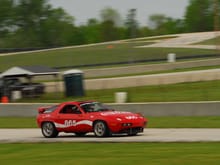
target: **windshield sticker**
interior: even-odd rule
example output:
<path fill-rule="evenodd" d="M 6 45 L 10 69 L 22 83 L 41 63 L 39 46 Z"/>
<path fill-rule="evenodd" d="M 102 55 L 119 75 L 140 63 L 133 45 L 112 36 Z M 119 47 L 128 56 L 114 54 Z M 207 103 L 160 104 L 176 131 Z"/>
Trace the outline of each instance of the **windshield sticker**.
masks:
<path fill-rule="evenodd" d="M 129 112 L 124 112 L 114 111 L 112 112 L 102 112 L 101 115 L 104 116 L 112 115 L 125 114 L 132 114 Z"/>

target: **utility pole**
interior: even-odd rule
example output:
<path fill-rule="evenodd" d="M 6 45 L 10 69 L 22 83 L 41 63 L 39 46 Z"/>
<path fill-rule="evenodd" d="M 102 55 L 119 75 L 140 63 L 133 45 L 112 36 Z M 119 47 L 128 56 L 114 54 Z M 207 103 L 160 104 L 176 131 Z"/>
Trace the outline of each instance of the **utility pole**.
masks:
<path fill-rule="evenodd" d="M 214 31 L 219 31 L 219 7 L 218 0 L 214 0 Z"/>
<path fill-rule="evenodd" d="M 218 39 L 217 37 L 219 36 L 219 0 L 214 0 L 214 28 L 215 34 L 216 40 L 215 38 L 216 50 L 217 54 L 220 54 L 218 52 L 219 48 Z"/>

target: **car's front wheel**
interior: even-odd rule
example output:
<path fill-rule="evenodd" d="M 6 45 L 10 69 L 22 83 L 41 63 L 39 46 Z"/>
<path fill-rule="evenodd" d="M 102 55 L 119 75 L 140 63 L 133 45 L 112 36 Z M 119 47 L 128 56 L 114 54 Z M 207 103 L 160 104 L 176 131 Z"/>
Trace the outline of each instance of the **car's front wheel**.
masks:
<path fill-rule="evenodd" d="M 108 127 L 106 123 L 102 121 L 99 121 L 95 122 L 95 123 L 93 127 L 95 135 L 95 136 L 100 137 L 104 137 L 109 136 L 109 131 Z"/>
<path fill-rule="evenodd" d="M 52 138 L 57 136 L 58 134 L 58 132 L 55 127 L 53 123 L 51 122 L 47 122 L 43 123 L 41 128 L 43 136 L 47 138 Z"/>

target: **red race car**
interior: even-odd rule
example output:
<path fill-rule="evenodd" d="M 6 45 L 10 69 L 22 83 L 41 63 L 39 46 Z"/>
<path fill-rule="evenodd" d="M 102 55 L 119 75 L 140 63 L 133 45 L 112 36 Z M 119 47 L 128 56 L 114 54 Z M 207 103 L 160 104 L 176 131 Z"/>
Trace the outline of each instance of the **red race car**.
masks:
<path fill-rule="evenodd" d="M 83 136 L 89 132 L 94 132 L 95 136 L 100 137 L 111 136 L 109 135 L 120 133 L 126 133 L 129 135 L 135 135 L 140 132 L 143 132 L 147 124 L 147 120 L 141 115 L 136 113 L 117 111 L 108 108 L 102 104 L 98 102 L 90 101 L 86 101 L 82 102 L 65 102 L 58 105 L 53 106 L 49 107 L 40 107 L 38 110 L 37 122 L 42 131 L 42 134 L 47 138 L 57 137 L 59 132 L 74 133 L 78 136 Z"/>

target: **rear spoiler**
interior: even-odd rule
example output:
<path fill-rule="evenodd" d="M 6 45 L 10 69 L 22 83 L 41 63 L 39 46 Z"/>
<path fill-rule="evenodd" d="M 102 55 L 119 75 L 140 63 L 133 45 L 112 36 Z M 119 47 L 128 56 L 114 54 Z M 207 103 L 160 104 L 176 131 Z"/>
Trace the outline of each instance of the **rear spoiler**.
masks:
<path fill-rule="evenodd" d="M 43 114 L 45 111 L 46 110 L 50 107 L 40 107 L 39 109 L 38 107 L 38 112 L 39 114 Z"/>

